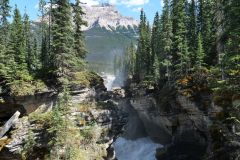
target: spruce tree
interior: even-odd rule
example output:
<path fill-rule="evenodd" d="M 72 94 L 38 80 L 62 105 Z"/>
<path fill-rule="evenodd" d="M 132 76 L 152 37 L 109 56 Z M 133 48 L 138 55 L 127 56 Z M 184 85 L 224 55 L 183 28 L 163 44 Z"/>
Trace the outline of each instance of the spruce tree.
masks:
<path fill-rule="evenodd" d="M 18 66 L 18 70 L 23 71 L 27 69 L 26 56 L 25 47 L 24 30 L 20 13 L 16 5 L 14 12 L 13 21 L 11 25 L 10 35 L 10 39 L 8 45 L 8 49 L 7 53 L 9 57 L 10 58 L 14 58 L 14 60 Z"/>
<path fill-rule="evenodd" d="M 32 50 L 31 41 L 31 31 L 29 17 L 25 11 L 25 14 L 23 16 L 23 33 L 24 45 L 23 43 L 24 47 L 24 51 L 26 55 L 25 57 L 26 59 L 27 66 L 29 71 L 31 72 L 33 68 L 31 67 L 32 65 L 32 52 L 31 48 Z"/>
<path fill-rule="evenodd" d="M 160 67 L 159 60 L 157 55 L 156 53 L 154 57 L 153 70 L 154 80 L 155 84 L 159 85 L 157 84 L 159 84 L 160 77 L 161 79 L 160 74 Z"/>
<path fill-rule="evenodd" d="M 216 29 L 214 29 L 214 19 L 215 21 L 214 13 L 217 13 L 215 12 L 214 11 L 214 4 L 212 0 L 206 0 L 202 2 L 202 7 L 204 12 L 202 14 L 202 19 L 201 17 L 202 23 L 201 21 L 202 27 L 201 32 L 203 43 L 203 48 L 206 54 L 205 59 L 205 63 L 209 65 L 210 66 L 216 64 L 217 55 L 215 50 L 213 49 L 215 48 L 214 44 L 216 37 Z"/>
<path fill-rule="evenodd" d="M 172 36 L 173 38 L 172 31 L 172 23 L 170 15 L 170 5 L 169 0 L 164 0 L 164 4 L 163 11 L 161 19 L 162 26 L 161 33 L 161 52 L 159 56 L 159 60 L 162 62 L 161 73 L 161 77 L 163 77 L 166 75 L 169 80 L 170 78 L 171 63 L 172 57 L 172 51 L 171 53 L 172 47 Z"/>
<path fill-rule="evenodd" d="M 182 59 L 184 50 L 184 41 L 186 34 L 186 15 L 185 4 L 185 0 L 173 0 L 172 3 L 172 10 L 173 34 L 173 45 L 172 49 L 173 55 L 173 64 L 176 71 L 183 73 L 182 71 L 183 67 Z"/>
<path fill-rule="evenodd" d="M 6 55 L 7 50 L 6 50 L 8 39 L 9 28 L 9 24 L 7 18 L 10 17 L 10 11 L 11 7 L 9 5 L 9 0 L 0 0 L 0 36 L 1 34 L 0 39 L 0 75 L 6 75 L 8 69 L 6 65 L 7 64 L 9 60 Z"/>
<path fill-rule="evenodd" d="M 74 50 L 77 58 L 84 59 L 86 56 L 87 51 L 86 51 L 85 47 L 84 38 L 84 34 L 81 28 L 83 27 L 81 26 L 86 26 L 87 24 L 87 22 L 82 19 L 82 17 L 85 13 L 82 11 L 82 7 L 80 5 L 80 1 L 78 0 L 76 0 L 76 2 L 74 6 L 73 7 L 74 15 L 73 20 L 75 24 L 74 33 Z"/>
<path fill-rule="evenodd" d="M 149 22 L 147 22 L 146 30 L 145 41 L 146 45 L 145 43 L 146 48 L 144 50 L 143 54 L 145 61 L 143 61 L 144 65 L 144 69 L 143 67 L 142 70 L 147 70 L 145 71 L 147 76 L 150 76 L 153 72 L 152 73 L 153 60 L 152 62 L 153 58 L 151 49 L 151 28 Z"/>
<path fill-rule="evenodd" d="M 198 69 L 202 68 L 204 64 L 204 61 L 205 55 L 202 43 L 202 38 L 201 33 L 198 33 L 198 44 L 197 48 L 196 61 L 196 66 L 194 66 Z"/>
<path fill-rule="evenodd" d="M 149 29 L 147 25 L 146 16 L 143 10 L 141 10 L 140 18 L 139 31 L 138 45 L 136 57 L 136 69 L 135 74 L 136 72 L 136 77 L 138 80 L 142 80 L 145 76 L 147 74 L 147 70 L 148 70 L 146 65 L 148 61 L 147 56 L 148 58 L 147 49 L 147 44 L 148 32 L 147 30 Z"/>
<path fill-rule="evenodd" d="M 191 58 L 192 65 L 194 64 L 196 56 L 197 42 L 197 24 L 196 7 L 195 0 L 191 0 L 189 7 L 189 11 L 188 15 L 189 13 L 188 24 L 188 42 L 189 50 Z"/>
<path fill-rule="evenodd" d="M 155 60 L 156 55 L 157 56 L 159 57 L 161 48 L 160 43 L 160 37 L 161 39 L 160 34 L 161 30 L 160 26 L 161 26 L 160 22 L 160 18 L 158 12 L 157 12 L 155 16 L 152 28 L 151 44 L 151 63 L 153 64 Z"/>
<path fill-rule="evenodd" d="M 75 63 L 75 55 L 73 51 L 73 41 L 74 43 L 73 34 L 73 28 L 71 18 L 71 8 L 69 0 L 54 0 L 53 3 L 57 5 L 56 6 L 52 11 L 52 16 L 53 21 L 52 28 L 52 57 L 52 62 L 57 75 L 61 77 L 65 77 L 67 78 L 68 76 L 73 70 L 76 64 Z"/>
<path fill-rule="evenodd" d="M 224 65 L 227 71 L 224 71 L 228 74 L 228 79 L 233 87 L 234 90 L 240 92 L 239 88 L 240 72 L 240 45 L 239 46 L 240 38 L 240 19 L 239 15 L 240 11 L 240 2 L 237 0 L 230 0 L 228 1 L 223 3 L 224 5 L 224 13 L 226 21 L 225 22 L 225 34 L 229 36 L 227 38 L 227 42 L 225 45 L 225 65 Z"/>
<path fill-rule="evenodd" d="M 44 72 L 45 71 L 51 67 L 50 62 L 49 64 L 50 58 L 50 40 L 50 33 L 48 33 L 48 27 L 44 19 L 47 15 L 46 4 L 47 4 L 45 0 L 40 0 L 39 3 L 39 11 L 41 20 L 40 24 L 41 30 L 40 28 L 41 34 L 41 49 L 40 56 L 41 68 Z M 49 13 L 51 12 L 51 8 L 50 7 Z M 51 19 L 50 15 L 49 18 L 50 19 Z M 49 26 L 50 28 L 50 23 Z"/>
<path fill-rule="evenodd" d="M 10 8 L 9 4 L 9 0 L 0 0 L 0 35 L 1 33 L 0 41 L 0 45 L 4 45 L 6 46 L 8 36 L 9 24 L 7 18 L 10 17 L 11 6 Z"/>

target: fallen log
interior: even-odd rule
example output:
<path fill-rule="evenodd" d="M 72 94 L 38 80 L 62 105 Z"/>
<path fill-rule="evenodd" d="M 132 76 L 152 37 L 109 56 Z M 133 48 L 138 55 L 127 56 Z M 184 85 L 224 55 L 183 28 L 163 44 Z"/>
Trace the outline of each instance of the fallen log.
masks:
<path fill-rule="evenodd" d="M 20 115 L 20 112 L 18 111 L 16 111 L 14 115 L 10 118 L 0 130 L 0 138 L 1 138 L 9 131 L 13 124 L 14 125 L 16 123 Z"/>

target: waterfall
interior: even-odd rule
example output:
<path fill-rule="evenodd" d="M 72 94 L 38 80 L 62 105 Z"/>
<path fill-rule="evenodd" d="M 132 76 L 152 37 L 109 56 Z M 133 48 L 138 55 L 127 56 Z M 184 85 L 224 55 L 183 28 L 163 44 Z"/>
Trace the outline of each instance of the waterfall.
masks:
<path fill-rule="evenodd" d="M 162 147 L 164 147 L 160 144 L 154 143 L 147 135 L 145 132 L 144 126 L 139 118 L 137 113 L 131 106 L 127 105 L 125 106 L 124 107 L 125 111 L 129 114 L 129 120 L 126 126 L 126 129 L 124 134 L 118 138 L 116 140 L 113 144 L 114 149 L 116 154 L 116 158 L 119 160 L 155 160 L 156 149 Z M 104 83 L 108 91 L 112 90 L 113 84 L 116 79 L 116 76 L 109 74 L 105 74 L 105 72 L 102 76 L 104 80 Z"/>
<path fill-rule="evenodd" d="M 116 78 L 114 75 L 108 74 L 103 74 L 102 76 L 104 80 L 104 84 L 107 89 L 107 91 L 113 90 L 112 89 L 113 83 Z"/>
<path fill-rule="evenodd" d="M 155 160 L 156 149 L 160 147 L 162 147 L 162 145 L 154 143 L 149 137 L 141 138 L 134 140 L 128 140 L 122 137 L 120 137 L 115 141 L 114 146 L 114 147 L 116 154 L 116 156 L 118 160 Z"/>

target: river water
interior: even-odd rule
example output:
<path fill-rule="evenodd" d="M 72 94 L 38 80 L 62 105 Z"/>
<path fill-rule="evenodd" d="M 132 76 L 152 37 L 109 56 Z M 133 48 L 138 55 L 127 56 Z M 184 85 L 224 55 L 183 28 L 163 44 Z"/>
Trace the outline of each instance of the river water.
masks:
<path fill-rule="evenodd" d="M 114 149 L 116 154 L 116 158 L 119 160 L 153 160 L 157 159 L 155 157 L 156 149 L 163 146 L 160 144 L 154 143 L 146 134 L 142 123 L 138 116 L 136 111 L 132 108 L 127 108 L 127 111 L 129 115 L 129 119 L 127 124 L 126 127 L 125 133 L 117 139 L 114 143 Z M 113 75 L 104 74 L 103 78 L 107 89 L 109 91 L 112 89 L 113 85 L 116 86 L 116 84 L 114 84 L 114 80 L 117 78 Z"/>

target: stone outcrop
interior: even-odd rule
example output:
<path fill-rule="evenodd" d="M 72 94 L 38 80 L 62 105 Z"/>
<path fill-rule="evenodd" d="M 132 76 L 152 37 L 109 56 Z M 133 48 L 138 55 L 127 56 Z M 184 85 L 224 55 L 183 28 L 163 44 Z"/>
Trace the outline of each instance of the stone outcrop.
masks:
<path fill-rule="evenodd" d="M 86 14 L 86 15 L 82 17 L 88 22 L 88 26 L 82 29 L 87 30 L 88 30 L 94 27 L 103 27 L 108 30 L 110 31 L 114 31 L 115 30 L 119 27 L 124 27 L 127 29 L 131 29 L 136 30 L 137 26 L 138 26 L 139 22 L 130 17 L 125 17 L 120 14 L 113 5 L 106 4 L 104 5 L 98 5 L 92 6 L 86 5 L 82 5 L 83 9 L 83 10 Z"/>
<path fill-rule="evenodd" d="M 102 107 L 99 108 L 95 107 L 91 107 L 84 109 L 78 107 L 79 104 L 94 103 L 96 99 L 96 93 L 95 89 L 86 88 L 81 90 L 72 92 L 72 98 L 70 103 L 72 107 L 70 107 L 70 111 L 68 115 L 68 119 L 69 119 L 81 130 L 87 129 L 88 125 L 84 125 L 86 124 L 93 123 L 94 127 L 96 130 L 96 140 L 95 144 L 90 144 L 96 146 L 89 146 L 89 148 L 94 147 L 99 147 L 108 153 L 105 158 L 109 160 L 114 158 L 114 151 L 112 147 L 112 144 L 117 135 L 121 133 L 123 127 L 127 121 L 127 114 L 126 114 L 118 108 L 118 102 L 114 102 L 109 99 L 101 101 Z M 0 153 L 0 159 L 21 159 L 21 155 L 19 154 L 23 149 L 23 147 L 29 135 L 29 130 L 33 130 L 33 136 L 37 143 L 37 147 L 39 148 L 37 153 L 33 152 L 31 156 L 35 158 L 41 158 L 43 152 L 47 150 L 48 144 L 48 139 L 46 129 L 42 128 L 39 124 L 34 122 L 35 121 L 30 120 L 28 116 L 24 116 L 17 121 L 12 127 L 12 131 L 8 134 L 6 138 L 7 142 L 3 148 Z M 44 111 L 39 109 L 34 112 L 36 114 L 41 113 Z M 104 91 L 100 94 L 106 94 Z M 114 97 L 109 95 L 108 97 Z M 24 104 L 29 104 L 27 103 L 21 103 Z M 112 92 L 108 94 L 113 94 Z M 28 101 L 30 99 L 25 99 Z M 4 141 L 5 144 L 5 139 L 3 139 Z"/>
<path fill-rule="evenodd" d="M 157 97 L 154 93 L 149 93 L 148 89 L 133 89 L 132 92 L 131 104 L 137 112 L 144 125 L 145 129 L 147 133 L 152 139 L 161 144 L 165 145 L 165 147 L 157 150 L 157 158 L 161 160 L 174 160 L 183 159 L 185 160 L 190 159 L 200 160 L 207 153 L 207 149 L 209 145 L 210 138 L 209 129 L 212 124 L 212 117 L 214 117 L 222 111 L 221 107 L 216 106 L 213 102 L 208 108 L 204 109 L 198 104 L 194 102 L 188 98 L 179 94 L 174 97 L 169 97 L 167 100 L 168 106 L 162 106 L 161 97 Z M 163 99 L 167 97 L 167 95 L 164 95 Z"/>
<path fill-rule="evenodd" d="M 0 103 L 0 119 L 6 120 L 7 119 L 17 111 L 21 112 L 21 116 L 30 114 L 31 113 L 38 110 L 38 111 L 45 112 L 46 112 L 52 109 L 52 108 L 55 103 L 57 97 L 57 93 L 49 90 L 49 91 L 44 92 L 35 94 L 36 95 L 30 95 L 14 97 L 9 97 L 11 96 L 5 97 L 5 103 Z"/>

